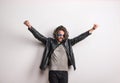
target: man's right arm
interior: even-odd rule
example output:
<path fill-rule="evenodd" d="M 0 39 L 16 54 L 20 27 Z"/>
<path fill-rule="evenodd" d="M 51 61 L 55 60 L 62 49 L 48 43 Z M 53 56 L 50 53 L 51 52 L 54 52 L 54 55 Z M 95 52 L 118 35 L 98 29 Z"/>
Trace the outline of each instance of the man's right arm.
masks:
<path fill-rule="evenodd" d="M 46 44 L 47 38 L 41 34 L 34 28 L 33 28 L 29 22 L 29 21 L 26 20 L 24 23 L 28 28 L 28 29 L 34 36 L 36 38 L 42 42 L 44 44 Z"/>

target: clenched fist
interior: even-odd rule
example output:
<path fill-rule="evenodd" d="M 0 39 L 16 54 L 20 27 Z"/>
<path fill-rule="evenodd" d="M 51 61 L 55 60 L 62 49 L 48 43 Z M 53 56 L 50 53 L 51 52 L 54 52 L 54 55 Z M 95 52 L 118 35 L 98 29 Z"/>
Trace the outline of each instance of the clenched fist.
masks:
<path fill-rule="evenodd" d="M 97 24 L 94 24 L 93 28 L 94 30 L 99 26 Z"/>
<path fill-rule="evenodd" d="M 95 29 L 99 27 L 97 26 L 99 25 L 95 24 L 93 26 L 89 31 L 89 33 L 91 33 L 95 30 L 97 30 Z"/>
<path fill-rule="evenodd" d="M 31 25 L 29 21 L 27 20 L 23 23 L 29 28 L 31 28 Z"/>

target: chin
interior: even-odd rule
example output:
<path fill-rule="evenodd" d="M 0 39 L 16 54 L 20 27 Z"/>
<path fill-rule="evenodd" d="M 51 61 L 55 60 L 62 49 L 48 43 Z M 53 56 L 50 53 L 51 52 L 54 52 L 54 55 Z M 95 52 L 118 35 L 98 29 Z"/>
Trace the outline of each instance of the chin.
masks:
<path fill-rule="evenodd" d="M 62 42 L 62 40 L 59 40 L 59 42 Z"/>
<path fill-rule="evenodd" d="M 59 42 L 62 42 L 64 40 L 60 39 L 59 38 Z"/>

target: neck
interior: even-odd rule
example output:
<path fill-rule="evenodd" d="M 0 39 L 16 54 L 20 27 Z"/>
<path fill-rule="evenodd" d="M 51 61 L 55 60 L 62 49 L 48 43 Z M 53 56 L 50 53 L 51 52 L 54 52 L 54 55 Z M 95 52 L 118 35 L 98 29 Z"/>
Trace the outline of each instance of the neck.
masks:
<path fill-rule="evenodd" d="M 58 44 L 62 43 L 59 41 L 58 41 L 57 40 Z"/>

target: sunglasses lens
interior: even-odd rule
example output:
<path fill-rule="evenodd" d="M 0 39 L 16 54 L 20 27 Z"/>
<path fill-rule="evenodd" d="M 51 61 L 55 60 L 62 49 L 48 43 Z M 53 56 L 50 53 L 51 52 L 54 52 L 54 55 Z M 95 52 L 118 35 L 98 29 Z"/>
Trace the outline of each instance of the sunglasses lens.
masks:
<path fill-rule="evenodd" d="M 59 34 L 56 35 L 59 36 L 63 36 L 65 35 Z"/>

